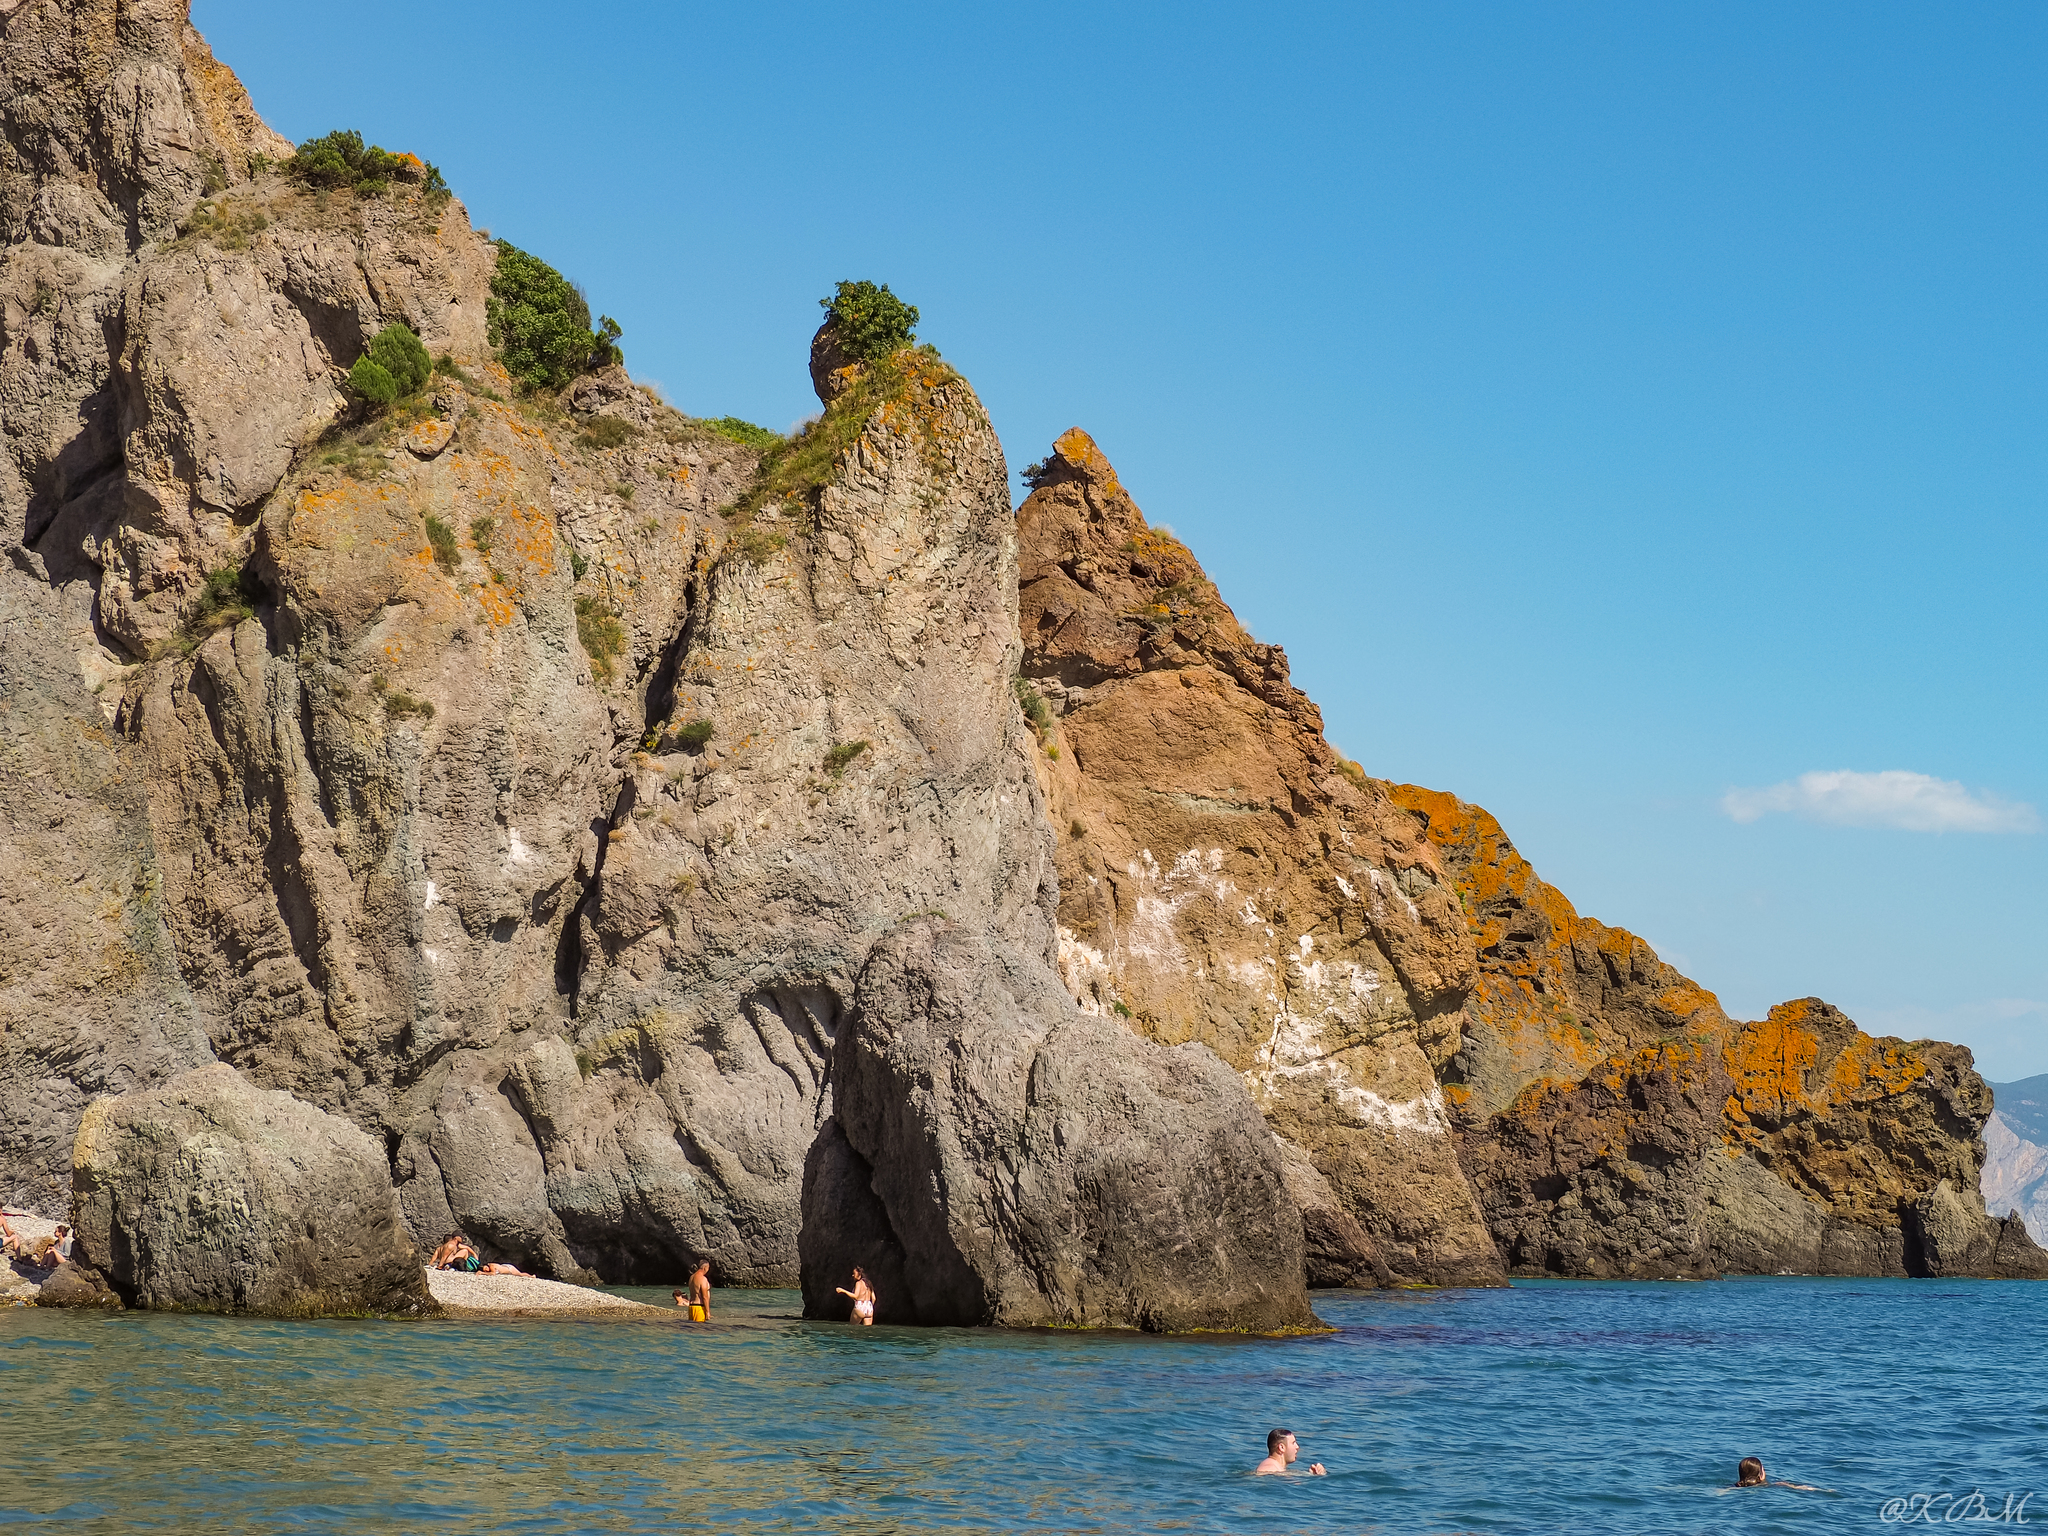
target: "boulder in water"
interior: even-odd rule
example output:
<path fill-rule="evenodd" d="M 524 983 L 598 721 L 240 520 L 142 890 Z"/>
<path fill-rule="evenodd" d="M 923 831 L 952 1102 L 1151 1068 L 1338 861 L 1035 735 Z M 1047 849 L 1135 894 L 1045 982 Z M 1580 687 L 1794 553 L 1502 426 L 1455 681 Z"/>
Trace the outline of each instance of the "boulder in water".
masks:
<path fill-rule="evenodd" d="M 1237 1075 L 1200 1045 L 1164 1047 L 1142 1039 L 1110 1017 L 1084 1013 L 1044 962 L 944 919 L 917 918 L 878 943 L 861 973 L 854 1015 L 837 1040 L 833 1069 L 835 1111 L 806 1169 L 801 1257 L 808 1315 L 843 1316 L 843 1299 L 833 1296 L 857 1262 L 875 1273 L 879 1322 L 962 1325 L 1136 1327 L 1152 1331 L 1283 1331 L 1317 1326 L 1304 1289 L 1302 1219 L 1288 1193 L 1275 1144 Z"/>
<path fill-rule="evenodd" d="M 382 1147 L 353 1123 L 325 1113 L 287 1093 L 256 1088 L 231 1067 L 218 1064 L 182 1073 L 155 1090 L 99 1100 L 87 1109 L 74 1147 L 73 1178 L 80 1254 L 129 1305 L 153 1309 L 305 1316 L 371 1313 L 421 1314 L 433 1311 L 419 1257 L 402 1220 Z"/>

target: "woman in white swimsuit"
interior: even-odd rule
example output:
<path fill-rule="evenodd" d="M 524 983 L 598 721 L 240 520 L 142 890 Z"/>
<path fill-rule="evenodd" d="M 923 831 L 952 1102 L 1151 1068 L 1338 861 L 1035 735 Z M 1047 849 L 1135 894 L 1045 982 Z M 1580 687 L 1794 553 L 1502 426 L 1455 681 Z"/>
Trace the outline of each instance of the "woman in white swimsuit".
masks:
<path fill-rule="evenodd" d="M 873 1326 L 876 1301 L 876 1295 L 859 1266 L 853 1269 L 854 1289 L 836 1288 L 837 1293 L 851 1297 L 854 1303 L 853 1311 L 856 1320 L 863 1326 Z"/>

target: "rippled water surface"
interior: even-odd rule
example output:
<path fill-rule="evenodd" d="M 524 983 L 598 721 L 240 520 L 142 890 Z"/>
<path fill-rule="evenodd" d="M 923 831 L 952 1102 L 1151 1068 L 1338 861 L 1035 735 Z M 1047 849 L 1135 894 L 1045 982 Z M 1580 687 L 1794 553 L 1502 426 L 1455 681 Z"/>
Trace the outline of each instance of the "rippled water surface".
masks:
<path fill-rule="evenodd" d="M 20 1310 L 0 1313 L 0 1521 L 32 1530 L 591 1532 L 678 1530 L 1295 1532 L 1829 1532 L 1878 1529 L 1885 1499 L 1982 1491 L 1988 1510 L 2038 1489 L 2029 1523 L 2048 1523 L 2048 1392 L 2037 1366 L 2048 1331 L 2048 1284 L 1777 1280 L 1693 1284 L 1534 1284 L 1500 1292 L 1318 1295 L 1331 1335 L 1290 1341 L 1185 1341 L 1126 1336 L 850 1328 L 797 1322 L 795 1293 L 721 1291 L 715 1323 L 303 1323 Z M 1271 1424 L 1291 1426 L 1329 1478 L 1250 1479 Z M 1827 1492 L 1725 1491 L 1742 1454 Z"/>

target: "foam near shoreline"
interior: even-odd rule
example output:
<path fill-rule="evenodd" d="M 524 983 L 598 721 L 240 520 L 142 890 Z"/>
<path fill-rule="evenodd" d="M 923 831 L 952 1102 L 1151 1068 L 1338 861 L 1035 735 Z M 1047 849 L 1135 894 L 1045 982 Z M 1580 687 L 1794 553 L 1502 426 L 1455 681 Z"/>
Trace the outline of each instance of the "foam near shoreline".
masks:
<path fill-rule="evenodd" d="M 427 1287 L 445 1315 L 452 1317 L 537 1317 L 600 1316 L 622 1320 L 650 1320 L 668 1315 L 662 1309 L 581 1286 L 524 1276 L 474 1274 L 460 1271 L 427 1270 Z"/>

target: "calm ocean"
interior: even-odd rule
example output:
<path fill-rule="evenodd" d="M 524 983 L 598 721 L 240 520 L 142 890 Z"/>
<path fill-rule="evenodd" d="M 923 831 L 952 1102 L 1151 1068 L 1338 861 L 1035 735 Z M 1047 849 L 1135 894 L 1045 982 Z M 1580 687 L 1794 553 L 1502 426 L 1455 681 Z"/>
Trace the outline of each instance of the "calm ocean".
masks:
<path fill-rule="evenodd" d="M 2048 1526 L 2048 1388 L 2038 1367 L 2048 1335 L 2048 1284 L 1773 1280 L 1683 1284 L 1532 1283 L 1497 1292 L 1317 1295 L 1334 1335 L 1283 1342 L 1166 1340 L 1125 1335 L 854 1329 L 796 1322 L 794 1292 L 720 1291 L 715 1327 L 537 1323 L 312 1323 L 19 1310 L 0 1313 L 0 1523 L 47 1531 L 428 1532 L 828 1531 L 1823 1533 L 1900 1528 L 1880 1519 L 1887 1500 L 1933 1495 L 1937 1522 L 1974 1490 L 1992 1514 L 2032 1492 L 2027 1523 Z M 1330 1477 L 1254 1480 L 1247 1475 L 1272 1425 L 1289 1426 Z M 1772 1474 L 1832 1491 L 1725 1490 L 1741 1455 L 1761 1455 Z"/>

